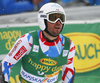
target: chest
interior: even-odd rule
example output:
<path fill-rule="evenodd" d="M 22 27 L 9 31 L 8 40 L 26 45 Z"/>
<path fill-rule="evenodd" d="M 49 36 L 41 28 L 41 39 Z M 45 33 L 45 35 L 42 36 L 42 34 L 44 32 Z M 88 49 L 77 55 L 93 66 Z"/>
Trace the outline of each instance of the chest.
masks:
<path fill-rule="evenodd" d="M 23 58 L 22 60 L 23 68 L 30 73 L 35 73 L 33 74 L 40 75 L 36 73 L 39 71 L 39 72 L 43 72 L 43 75 L 47 75 L 50 74 L 48 75 L 54 74 L 55 71 L 56 73 L 59 72 L 60 68 L 61 70 L 62 65 L 65 65 L 67 63 L 67 59 L 69 50 L 69 46 L 65 47 L 62 47 L 62 43 L 60 42 L 58 42 L 57 46 L 55 45 L 51 47 L 52 46 L 45 45 L 42 43 L 40 41 L 37 34 L 36 37 L 34 34 L 33 39 L 33 43 L 32 48 L 29 54 L 24 57 Z M 34 72 L 32 71 L 33 69 L 34 71 Z M 51 57 L 54 56 L 56 57 Z M 61 49 L 58 49 L 59 48 Z"/>

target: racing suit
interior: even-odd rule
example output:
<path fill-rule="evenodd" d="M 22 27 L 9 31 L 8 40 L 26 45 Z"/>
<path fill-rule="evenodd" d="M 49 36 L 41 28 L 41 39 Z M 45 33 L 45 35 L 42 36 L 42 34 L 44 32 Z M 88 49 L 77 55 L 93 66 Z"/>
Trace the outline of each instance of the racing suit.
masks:
<path fill-rule="evenodd" d="M 65 83 L 70 83 L 72 78 L 74 74 L 73 61 L 75 53 L 75 47 L 73 43 L 69 38 L 64 36 L 60 34 L 59 35 L 57 39 L 53 41 L 49 41 L 48 38 L 47 40 L 43 34 L 42 30 L 38 31 L 34 31 L 26 34 L 17 39 L 17 40 L 12 48 L 2 62 L 2 71 L 4 75 L 5 79 L 5 81 L 9 81 L 11 67 L 12 67 L 21 59 L 22 64 L 21 67 L 19 79 L 20 80 L 19 83 L 24 83 L 22 82 L 29 83 L 57 83 L 58 75 L 60 70 L 62 70 L 62 82 Z"/>

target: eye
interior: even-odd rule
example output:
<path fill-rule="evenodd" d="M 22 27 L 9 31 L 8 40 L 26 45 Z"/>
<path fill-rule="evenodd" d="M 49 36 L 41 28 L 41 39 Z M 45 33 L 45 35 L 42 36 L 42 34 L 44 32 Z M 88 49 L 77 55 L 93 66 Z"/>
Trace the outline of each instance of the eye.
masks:
<path fill-rule="evenodd" d="M 49 19 L 51 21 L 55 21 L 56 20 L 56 16 L 50 16 Z"/>

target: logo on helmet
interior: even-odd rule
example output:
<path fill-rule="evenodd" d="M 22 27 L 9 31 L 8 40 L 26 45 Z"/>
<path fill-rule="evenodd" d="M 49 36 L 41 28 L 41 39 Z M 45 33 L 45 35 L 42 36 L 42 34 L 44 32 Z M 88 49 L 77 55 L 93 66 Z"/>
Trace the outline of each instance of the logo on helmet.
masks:
<path fill-rule="evenodd" d="M 59 9 L 55 9 L 58 11 L 59 11 Z"/>
<path fill-rule="evenodd" d="M 47 18 L 47 16 L 45 15 L 40 15 L 40 17 Z"/>

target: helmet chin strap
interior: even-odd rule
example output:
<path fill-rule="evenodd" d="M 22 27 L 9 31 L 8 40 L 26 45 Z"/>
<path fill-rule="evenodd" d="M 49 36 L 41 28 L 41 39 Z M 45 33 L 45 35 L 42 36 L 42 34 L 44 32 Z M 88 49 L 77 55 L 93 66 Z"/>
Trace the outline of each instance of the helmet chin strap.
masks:
<path fill-rule="evenodd" d="M 50 36 L 57 37 L 59 35 L 55 35 L 57 36 L 51 34 L 47 29 L 47 27 L 46 28 L 44 31 L 50 35 Z"/>
<path fill-rule="evenodd" d="M 59 34 L 57 35 L 56 36 L 51 34 L 47 29 L 47 20 L 45 18 L 44 22 L 46 26 L 45 30 L 43 30 L 51 36 L 56 37 L 59 35 Z M 64 25 L 63 23 L 62 28 L 60 32 L 61 34 L 62 29 L 63 30 Z"/>

